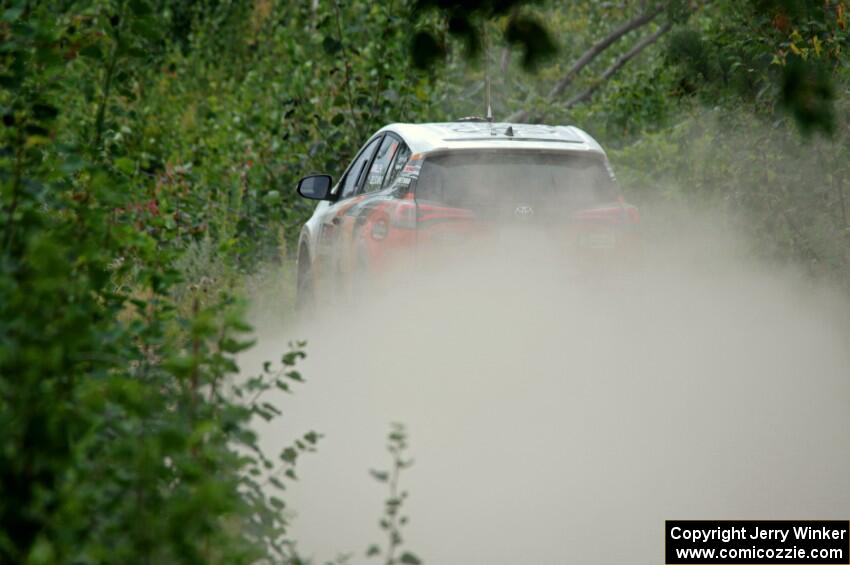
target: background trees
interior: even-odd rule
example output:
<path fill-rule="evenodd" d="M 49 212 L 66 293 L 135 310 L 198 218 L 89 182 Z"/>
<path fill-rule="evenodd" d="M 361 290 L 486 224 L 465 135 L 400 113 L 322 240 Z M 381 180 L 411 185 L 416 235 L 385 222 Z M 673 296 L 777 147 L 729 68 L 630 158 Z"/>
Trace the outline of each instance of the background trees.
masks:
<path fill-rule="evenodd" d="M 18 0 L 3 4 L 0 26 L 0 379 L 0 562 L 249 562 L 262 555 L 296 559 L 286 536 L 281 500 L 267 496 L 264 485 L 293 472 L 297 455 L 312 449 L 319 436 L 311 432 L 274 462 L 258 452 L 250 428 L 251 417 L 275 418 L 277 409 L 262 402 L 262 391 L 297 385 L 299 346 L 256 378 L 234 387 L 235 354 L 248 345 L 239 299 L 243 277 L 270 263 L 287 263 L 310 205 L 294 196 L 295 179 L 310 171 L 339 174 L 365 136 L 387 122 L 447 120 L 484 112 L 483 78 L 491 76 L 495 117 L 578 124 L 606 143 L 629 198 L 650 211 L 657 200 L 718 207 L 752 233 L 756 252 L 779 261 L 802 261 L 813 271 L 846 283 L 848 272 L 848 47 L 850 12 L 846 0 L 498 2 L 211 0 L 203 3 L 144 0 L 37 2 Z"/>

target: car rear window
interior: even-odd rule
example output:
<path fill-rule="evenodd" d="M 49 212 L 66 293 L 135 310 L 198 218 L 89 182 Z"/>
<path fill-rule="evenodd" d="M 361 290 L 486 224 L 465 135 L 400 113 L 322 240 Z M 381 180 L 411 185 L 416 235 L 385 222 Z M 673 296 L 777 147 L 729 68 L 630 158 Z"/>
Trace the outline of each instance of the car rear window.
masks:
<path fill-rule="evenodd" d="M 489 209 L 521 203 L 563 209 L 580 209 L 613 202 L 619 197 L 619 190 L 602 156 L 566 153 L 502 152 L 459 152 L 427 157 L 424 163 L 416 185 L 416 200 L 431 201 L 454 207 L 477 209 Z"/>

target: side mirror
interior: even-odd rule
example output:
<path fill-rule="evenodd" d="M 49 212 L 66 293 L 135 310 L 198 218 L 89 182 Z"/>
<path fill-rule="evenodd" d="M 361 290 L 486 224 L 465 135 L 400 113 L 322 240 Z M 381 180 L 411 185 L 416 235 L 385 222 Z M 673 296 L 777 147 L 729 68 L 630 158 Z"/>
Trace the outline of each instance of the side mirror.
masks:
<path fill-rule="evenodd" d="M 297 189 L 298 194 L 305 198 L 316 200 L 331 200 L 332 176 L 323 174 L 310 175 L 303 178 L 298 182 Z"/>

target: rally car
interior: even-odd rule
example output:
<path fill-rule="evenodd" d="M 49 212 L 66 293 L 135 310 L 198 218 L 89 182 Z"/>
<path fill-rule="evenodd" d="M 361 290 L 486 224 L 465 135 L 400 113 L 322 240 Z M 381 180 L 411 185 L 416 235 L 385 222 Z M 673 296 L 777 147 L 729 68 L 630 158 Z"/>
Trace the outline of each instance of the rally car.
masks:
<path fill-rule="evenodd" d="M 603 149 L 591 136 L 576 127 L 501 123 L 471 120 L 446 123 L 392 124 L 381 129 L 369 138 L 335 184 L 330 174 L 316 174 L 301 178 L 296 189 L 302 197 L 320 201 L 300 233 L 297 260 L 297 303 L 301 306 L 313 303 L 319 295 L 331 298 L 356 294 L 358 284 L 393 267 L 416 270 L 426 250 L 493 234 L 507 226 L 540 229 L 573 253 L 575 260 L 590 256 L 611 263 L 627 261 L 634 252 L 639 215 L 635 207 L 625 203 Z"/>

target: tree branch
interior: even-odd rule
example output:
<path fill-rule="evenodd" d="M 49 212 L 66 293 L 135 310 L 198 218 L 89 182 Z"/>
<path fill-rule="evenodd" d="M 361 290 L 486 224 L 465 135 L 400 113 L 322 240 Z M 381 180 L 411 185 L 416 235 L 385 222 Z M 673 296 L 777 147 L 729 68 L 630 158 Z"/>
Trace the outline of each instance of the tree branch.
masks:
<path fill-rule="evenodd" d="M 666 23 L 655 32 L 645 37 L 638 42 L 627 52 L 622 55 L 586 90 L 580 94 L 575 96 L 566 103 L 566 108 L 569 109 L 582 102 L 587 100 L 606 82 L 632 59 L 642 52 L 646 48 L 654 43 L 665 33 L 669 31 L 672 27 L 672 23 Z"/>
<path fill-rule="evenodd" d="M 548 96 L 551 100 L 561 94 L 572 82 L 579 72 L 605 50 L 625 35 L 630 32 L 652 21 L 664 8 L 663 4 L 654 9 L 626 22 L 616 29 L 610 34 L 595 44 L 582 54 L 582 55 L 573 65 L 564 77 L 553 87 Z"/>
<path fill-rule="evenodd" d="M 567 72 L 550 91 L 547 98 L 551 101 L 564 92 L 573 81 L 579 72 L 609 47 L 630 32 L 647 24 L 656 18 L 666 8 L 666 2 L 660 4 L 651 10 L 640 15 L 624 23 L 585 51 L 575 62 Z M 506 119 L 510 122 L 521 121 L 527 118 L 528 114 L 527 110 L 519 110 Z"/>

